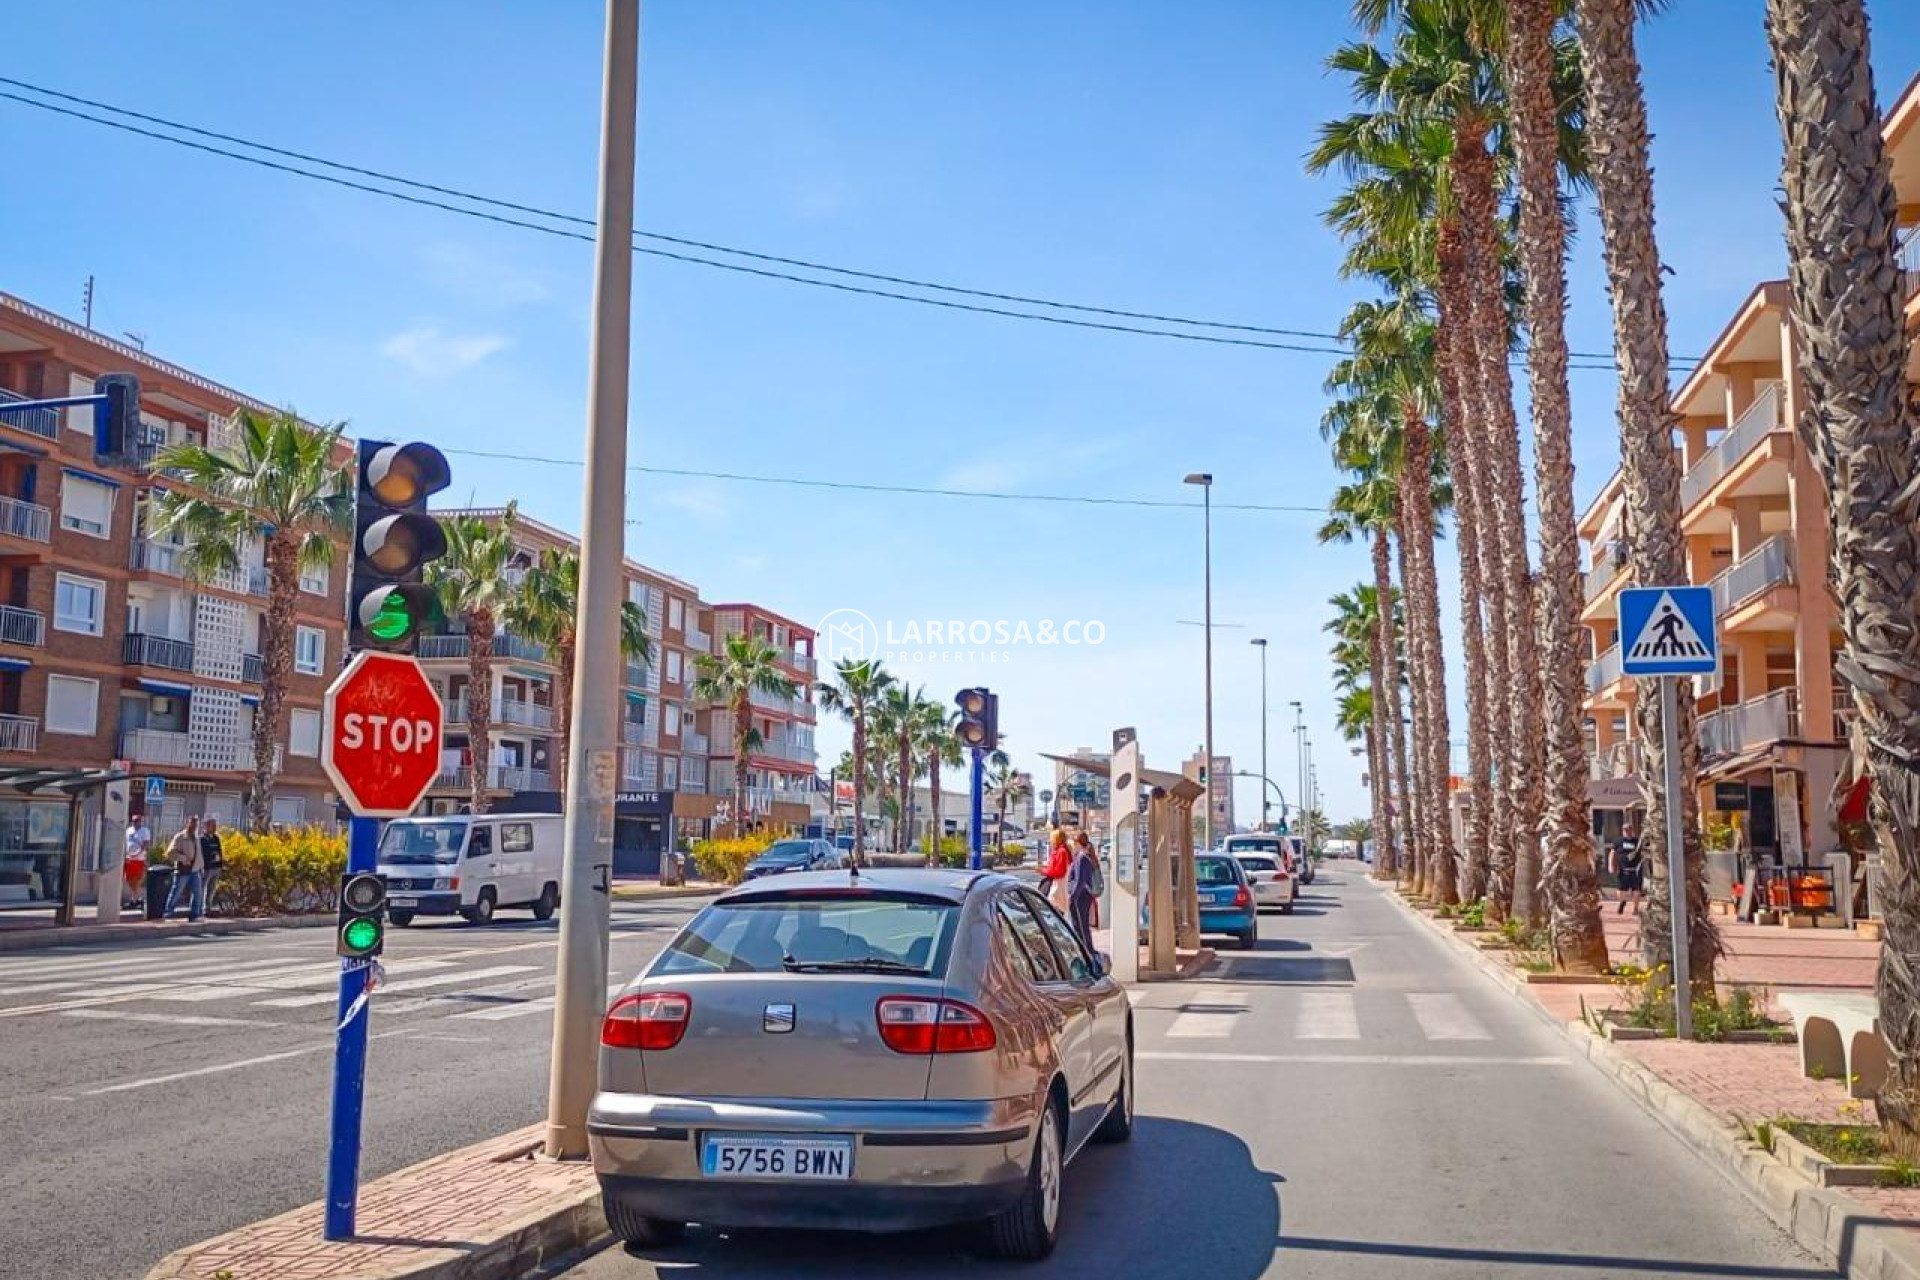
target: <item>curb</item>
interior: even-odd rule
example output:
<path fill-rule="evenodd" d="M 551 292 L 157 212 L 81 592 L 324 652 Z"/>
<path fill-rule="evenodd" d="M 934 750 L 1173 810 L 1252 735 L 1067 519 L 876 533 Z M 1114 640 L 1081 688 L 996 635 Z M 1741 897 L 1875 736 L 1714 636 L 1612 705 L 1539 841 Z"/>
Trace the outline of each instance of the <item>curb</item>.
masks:
<path fill-rule="evenodd" d="M 1519 998 L 1522 1005 L 1568 1042 L 1577 1053 L 1706 1163 L 1715 1168 L 1800 1246 L 1854 1280 L 1920 1280 L 1920 1224 L 1903 1227 L 1886 1218 L 1877 1210 L 1797 1173 L 1744 1135 L 1739 1124 L 1724 1120 L 1580 1022 L 1562 1022 L 1530 996 L 1520 974 L 1437 926 L 1429 931 L 1469 959 L 1483 974 Z M 1412 918 L 1423 918 L 1392 893 L 1397 906 Z"/>
<path fill-rule="evenodd" d="M 668 900 L 712 896 L 725 891 L 726 885 L 690 885 L 662 888 L 650 888 L 642 886 L 624 886 L 617 883 L 611 889 L 611 897 L 624 901 L 641 901 Z"/>
<path fill-rule="evenodd" d="M 0 952 L 35 950 L 74 945 L 86 945 L 109 941 L 140 941 L 173 937 L 183 934 L 226 935 L 282 928 L 297 928 L 330 925 L 336 920 L 332 913 L 309 913 L 300 915 L 249 917 L 206 918 L 198 922 L 134 922 L 111 924 L 51 925 L 41 928 L 0 931 Z"/>

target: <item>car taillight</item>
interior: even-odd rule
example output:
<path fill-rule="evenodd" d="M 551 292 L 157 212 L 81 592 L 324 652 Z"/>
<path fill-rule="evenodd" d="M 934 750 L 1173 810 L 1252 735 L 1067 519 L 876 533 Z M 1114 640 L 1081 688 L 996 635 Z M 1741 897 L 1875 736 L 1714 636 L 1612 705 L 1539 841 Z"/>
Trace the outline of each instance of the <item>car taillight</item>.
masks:
<path fill-rule="evenodd" d="M 601 1042 L 604 1046 L 658 1051 L 670 1049 L 679 1043 L 685 1033 L 690 1019 L 691 999 L 687 994 L 668 992 L 647 992 L 622 996 L 609 1009 L 603 1021 Z"/>
<path fill-rule="evenodd" d="M 982 1012 L 957 1000 L 899 996 L 887 996 L 876 1002 L 876 1023 L 883 1042 L 893 1051 L 904 1054 L 963 1053 L 984 1051 L 995 1047 L 996 1037 L 992 1024 Z"/>
<path fill-rule="evenodd" d="M 1237 888 L 1233 901 L 1233 905 L 1237 907 L 1243 907 L 1248 906 L 1251 900 L 1249 892 L 1245 886 Z"/>

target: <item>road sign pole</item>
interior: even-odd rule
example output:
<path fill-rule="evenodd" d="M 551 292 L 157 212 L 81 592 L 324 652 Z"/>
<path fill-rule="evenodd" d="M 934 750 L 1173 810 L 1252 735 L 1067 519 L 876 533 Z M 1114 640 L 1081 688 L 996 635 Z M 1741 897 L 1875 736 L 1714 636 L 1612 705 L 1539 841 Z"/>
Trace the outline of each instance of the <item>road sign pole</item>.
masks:
<path fill-rule="evenodd" d="M 971 820 L 970 825 L 970 867 L 978 871 L 983 868 L 983 789 L 984 753 L 981 748 L 974 746 L 971 750 L 970 789 Z"/>
<path fill-rule="evenodd" d="M 329 1240 L 350 1239 L 355 1233 L 365 1065 L 371 1007 L 365 996 L 372 965 L 369 960 L 342 958 L 338 993 L 330 1142 L 325 1203 L 325 1237 Z M 350 822 L 347 868 L 348 872 L 372 872 L 376 869 L 379 820 L 354 816 Z"/>
<path fill-rule="evenodd" d="M 1671 931 L 1676 1037 L 1684 1041 L 1692 1038 L 1691 996 L 1689 966 L 1688 878 L 1686 874 L 1683 843 L 1681 788 L 1675 683 L 1679 677 L 1668 675 L 1659 678 L 1664 764 L 1665 824 L 1668 901 Z"/>

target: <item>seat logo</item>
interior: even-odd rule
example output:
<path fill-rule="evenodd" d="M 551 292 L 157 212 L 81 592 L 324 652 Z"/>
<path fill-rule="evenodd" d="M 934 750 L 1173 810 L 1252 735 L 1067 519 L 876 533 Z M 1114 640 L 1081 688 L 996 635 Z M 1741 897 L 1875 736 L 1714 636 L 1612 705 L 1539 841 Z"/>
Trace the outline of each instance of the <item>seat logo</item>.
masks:
<path fill-rule="evenodd" d="M 784 1034 L 794 1031 L 796 1017 L 794 1004 L 768 1004 L 765 1008 L 763 1018 L 763 1031 L 770 1034 Z"/>

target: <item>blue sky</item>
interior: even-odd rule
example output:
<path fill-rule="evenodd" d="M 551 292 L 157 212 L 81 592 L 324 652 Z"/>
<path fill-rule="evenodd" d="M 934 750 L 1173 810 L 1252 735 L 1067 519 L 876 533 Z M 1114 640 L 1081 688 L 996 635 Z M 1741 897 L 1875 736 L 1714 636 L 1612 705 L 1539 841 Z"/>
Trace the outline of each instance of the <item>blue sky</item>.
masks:
<path fill-rule="evenodd" d="M 1029 0 L 937 5 L 849 1 L 652 0 L 643 29 L 638 206 L 642 229 L 972 287 L 1244 323 L 1331 330 L 1352 296 L 1318 215 L 1336 188 L 1301 172 L 1314 125 L 1348 106 L 1321 61 L 1349 33 L 1344 2 Z M 107 131 L 0 99 L 0 149 L 15 180 L 0 205 L 0 288 L 76 316 L 86 275 L 97 276 L 96 327 L 143 334 L 153 352 L 312 417 L 463 448 L 578 458 L 581 448 L 591 250 L 589 246 L 394 203 Z M 642 258 L 638 263 L 631 460 L 657 466 L 916 485 L 1181 500 L 1184 472 L 1213 471 L 1217 501 L 1318 506 L 1336 482 L 1316 432 L 1328 357 L 1134 337 L 953 313 Z M 980 682 L 998 688 L 1017 755 L 1103 742 L 1116 724 L 1137 725 L 1150 762 L 1171 766 L 1201 740 L 1200 599 L 1198 512 L 947 499 L 634 475 L 628 551 L 722 599 L 752 599 L 805 620 L 850 607 L 897 628 L 921 619 L 1100 620 L 1099 646 L 1017 647 L 996 663 L 899 664 L 937 695 Z M 244 19 L 212 0 L 71 0 L 10 15 L 8 76 L 300 150 L 571 213 L 593 210 L 602 10 L 591 0 L 539 5 L 438 1 L 249 7 Z M 1700 353 L 1756 281 L 1782 274 L 1776 124 L 1758 4 L 1700 0 L 1655 21 L 1641 36 L 1656 146 L 1658 213 L 1676 355 Z M 1291 700 L 1300 699 L 1334 816 L 1365 812 L 1360 766 L 1336 740 L 1322 634 L 1326 597 L 1367 573 L 1364 549 L 1318 547 L 1313 513 L 1216 513 L 1215 619 L 1215 657 L 1217 749 L 1257 768 L 1260 712 L 1252 635 L 1270 638 L 1271 771 L 1292 794 Z M 458 494 L 578 528 L 578 468 L 455 457 Z M 1611 376 L 1574 375 L 1579 502 L 1614 468 Z M 1610 330 L 1590 215 L 1572 261 L 1574 349 L 1606 351 Z M 1876 63 L 1884 99 L 1920 68 L 1920 11 L 1876 0 Z M 822 754 L 837 755 L 845 732 L 823 724 Z M 1241 783 L 1241 813 L 1257 805 L 1258 784 Z"/>

